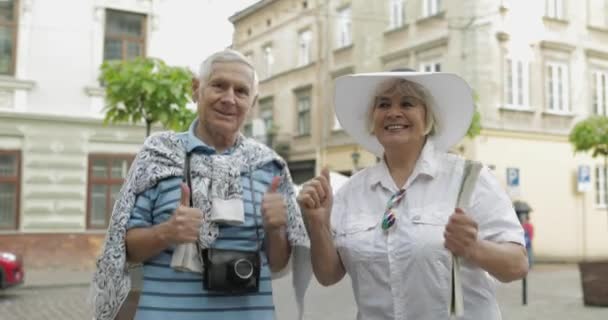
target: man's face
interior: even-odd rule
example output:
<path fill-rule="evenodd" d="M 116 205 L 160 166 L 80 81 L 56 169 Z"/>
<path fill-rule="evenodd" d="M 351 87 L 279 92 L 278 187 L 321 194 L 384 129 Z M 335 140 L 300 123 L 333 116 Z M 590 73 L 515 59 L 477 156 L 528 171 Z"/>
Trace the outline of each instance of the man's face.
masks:
<path fill-rule="evenodd" d="M 242 63 L 236 62 L 218 62 L 213 64 L 210 77 L 198 91 L 198 112 L 202 127 L 209 135 L 220 134 L 223 136 L 229 136 L 237 134 L 247 114 L 254 102 L 255 98 L 255 92 L 253 92 L 253 72 L 250 67 Z"/>

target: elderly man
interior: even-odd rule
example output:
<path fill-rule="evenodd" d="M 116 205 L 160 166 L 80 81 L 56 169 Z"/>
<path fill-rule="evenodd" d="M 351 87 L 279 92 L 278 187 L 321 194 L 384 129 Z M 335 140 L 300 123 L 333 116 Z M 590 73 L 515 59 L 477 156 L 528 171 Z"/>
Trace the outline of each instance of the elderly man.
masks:
<path fill-rule="evenodd" d="M 243 136 L 239 132 L 247 113 L 256 102 L 258 83 L 254 68 L 239 52 L 225 50 L 212 55 L 202 63 L 197 83 L 193 88 L 199 116 L 185 133 L 159 133 L 148 138 L 135 160 L 115 206 L 102 255 L 98 261 L 92 291 L 94 297 L 96 319 L 114 319 L 127 295 L 130 286 L 125 262 L 143 262 L 143 287 L 134 319 L 274 319 L 274 307 L 270 274 L 286 267 L 293 246 L 309 244 L 296 201 L 291 179 L 284 160 L 269 148 Z"/>

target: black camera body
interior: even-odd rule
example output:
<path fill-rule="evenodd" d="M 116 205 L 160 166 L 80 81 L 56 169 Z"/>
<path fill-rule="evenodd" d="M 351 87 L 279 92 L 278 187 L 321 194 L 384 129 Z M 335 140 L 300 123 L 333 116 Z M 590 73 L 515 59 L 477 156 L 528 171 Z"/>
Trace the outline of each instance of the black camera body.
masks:
<path fill-rule="evenodd" d="M 203 288 L 208 291 L 235 294 L 253 293 L 259 291 L 259 282 L 261 266 L 261 261 L 259 251 L 251 251 L 229 250 L 213 248 L 208 248 L 200 251 L 203 262 Z"/>

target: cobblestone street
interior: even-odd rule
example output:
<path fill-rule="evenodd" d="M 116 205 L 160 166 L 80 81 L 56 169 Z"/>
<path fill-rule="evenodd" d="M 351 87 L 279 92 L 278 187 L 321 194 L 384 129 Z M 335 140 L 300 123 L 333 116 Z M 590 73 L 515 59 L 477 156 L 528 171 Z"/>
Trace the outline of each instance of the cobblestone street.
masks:
<path fill-rule="evenodd" d="M 75 287 L 57 287 L 26 289 L 16 289 L 0 292 L 0 319 L 5 320 L 73 320 L 92 319 L 87 314 L 88 310 L 85 303 L 88 292 L 87 288 L 82 286 Z"/>
<path fill-rule="evenodd" d="M 583 320 L 608 319 L 608 308 L 588 307 L 583 306 L 578 270 L 575 265 L 539 266 L 528 276 L 528 305 L 523 307 L 521 293 L 522 283 L 519 281 L 499 287 L 498 296 L 504 320 L 568 320 L 572 319 Z M 70 273 L 54 273 L 53 278 L 67 277 L 63 285 L 50 285 L 51 279 L 39 286 L 28 285 L 5 291 L 0 291 L 0 319 L 5 320 L 72 320 L 91 319 L 86 302 L 89 287 L 83 284 L 87 277 L 87 273 L 74 274 L 70 277 Z M 315 282 L 311 284 L 307 296 L 306 320 L 354 320 L 356 311 L 348 279 L 336 285 L 328 288 L 322 287 Z M 296 319 L 296 308 L 291 289 L 291 279 L 287 277 L 274 282 L 278 320 L 287 320 Z M 39 273 L 38 283 L 43 280 Z M 77 276 L 81 278 L 80 285 L 77 280 Z"/>

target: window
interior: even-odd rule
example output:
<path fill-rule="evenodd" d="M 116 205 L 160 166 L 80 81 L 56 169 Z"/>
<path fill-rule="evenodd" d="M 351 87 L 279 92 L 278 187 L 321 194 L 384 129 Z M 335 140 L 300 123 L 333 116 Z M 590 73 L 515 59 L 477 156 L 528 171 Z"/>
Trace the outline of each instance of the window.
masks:
<path fill-rule="evenodd" d="M 273 124 L 273 99 L 271 98 L 267 98 L 260 101 L 260 117 L 262 120 L 267 134 L 269 133 L 272 128 Z"/>
<path fill-rule="evenodd" d="M 608 28 L 608 0 L 588 0 L 588 25 L 603 28 Z"/>
<path fill-rule="evenodd" d="M 441 72 L 441 63 L 439 62 L 422 62 L 420 65 L 419 70 L 422 72 Z"/>
<path fill-rule="evenodd" d="M 441 6 L 441 0 L 423 0 L 423 17 L 428 17 L 433 16 L 439 14 Z"/>
<path fill-rule="evenodd" d="M 517 59 L 508 58 L 506 59 L 505 74 L 505 90 L 506 104 L 511 107 L 525 108 L 529 108 L 529 62 Z"/>
<path fill-rule="evenodd" d="M 16 54 L 17 34 L 18 25 L 17 23 L 18 11 L 18 2 L 15 0 L 4 0 L 0 2 L 0 75 L 15 75 Z"/>
<path fill-rule="evenodd" d="M 389 0 L 390 10 L 389 14 L 390 16 L 390 21 L 389 29 L 394 29 L 403 26 L 404 22 L 404 0 Z"/>
<path fill-rule="evenodd" d="M 268 78 L 272 76 L 274 60 L 272 47 L 271 45 L 267 45 L 263 47 L 264 61 L 264 68 L 263 70 L 265 79 L 266 78 Z"/>
<path fill-rule="evenodd" d="M 608 202 L 607 182 L 608 176 L 607 168 L 603 166 L 597 166 L 595 171 L 596 189 L 595 187 L 596 193 L 596 206 L 605 206 Z"/>
<path fill-rule="evenodd" d="M 127 60 L 145 55 L 146 35 L 146 17 L 144 15 L 112 10 L 106 10 L 104 49 L 104 60 Z"/>
<path fill-rule="evenodd" d="M 298 44 L 298 66 L 304 66 L 310 63 L 311 59 L 311 51 L 312 33 L 310 30 L 306 30 L 299 33 L 298 38 L 299 43 Z"/>
<path fill-rule="evenodd" d="M 88 181 L 88 192 L 87 197 L 88 201 L 87 214 L 87 227 L 93 229 L 102 229 L 107 227 L 114 203 L 126 176 L 134 157 L 130 155 L 89 154 Z"/>
<path fill-rule="evenodd" d="M 592 90 L 593 112 L 598 115 L 608 116 L 608 72 L 604 71 L 594 71 L 593 74 L 593 78 L 591 84 Z"/>
<path fill-rule="evenodd" d="M 20 189 L 20 185 L 21 175 L 20 170 L 21 160 L 19 151 L 5 150 L 0 150 L 0 230 L 7 229 L 14 230 L 18 228 Z"/>
<path fill-rule="evenodd" d="M 558 19 L 564 19 L 564 1 L 562 0 L 546 0 L 546 16 L 551 18 Z"/>
<path fill-rule="evenodd" d="M 548 63 L 546 68 L 547 106 L 547 110 L 560 113 L 566 113 L 570 111 L 569 102 L 569 82 L 568 69 L 567 65 L 560 63 Z"/>
<path fill-rule="evenodd" d="M 310 90 L 308 90 L 303 92 L 297 93 L 297 129 L 299 135 L 309 135 L 311 130 L 310 125 L 310 119 L 311 99 Z"/>
<path fill-rule="evenodd" d="M 351 15 L 351 7 L 346 7 L 338 10 L 338 17 L 337 24 L 338 22 L 337 35 L 337 47 L 340 48 L 348 46 L 352 44 L 351 33 L 351 22 L 352 24 Z"/>

